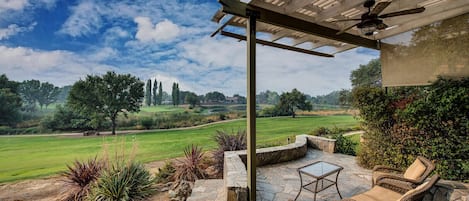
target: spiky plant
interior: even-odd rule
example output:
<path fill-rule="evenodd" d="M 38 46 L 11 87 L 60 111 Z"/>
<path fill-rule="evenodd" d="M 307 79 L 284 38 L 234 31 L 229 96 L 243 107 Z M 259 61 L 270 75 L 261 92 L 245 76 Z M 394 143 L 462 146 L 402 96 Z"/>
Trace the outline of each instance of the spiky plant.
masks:
<path fill-rule="evenodd" d="M 223 172 L 224 158 L 224 152 L 226 151 L 230 151 L 243 150 L 247 148 L 246 135 L 246 131 L 244 130 L 238 130 L 235 134 L 232 130 L 232 133 L 226 132 L 228 131 L 223 131 L 217 130 L 214 139 L 217 143 L 218 145 L 218 149 L 214 152 L 213 156 L 215 160 L 215 168 L 216 168 L 218 172 Z"/>
<path fill-rule="evenodd" d="M 73 165 L 67 165 L 68 170 L 62 174 L 66 178 L 66 182 L 67 182 L 73 186 L 72 193 L 64 200 L 83 200 L 88 193 L 90 189 L 90 185 L 99 177 L 104 166 L 104 163 L 96 158 L 90 159 L 87 161 L 83 162 L 76 160 L 74 161 Z"/>
<path fill-rule="evenodd" d="M 128 164 L 121 163 L 113 165 L 113 167 L 103 172 L 102 174 L 92 188 L 89 197 L 91 200 L 100 201 L 129 200 L 143 200 L 151 196 L 155 192 L 154 181 L 151 177 L 149 172 L 141 163 L 132 162 Z"/>
<path fill-rule="evenodd" d="M 183 181 L 181 180 L 190 181 L 194 181 L 198 179 L 203 179 L 207 176 L 202 166 L 202 162 L 204 153 L 202 152 L 202 148 L 192 144 L 191 146 L 187 146 L 184 150 L 185 158 L 181 160 L 177 160 L 175 166 L 176 171 L 174 175 L 175 179 L 178 181 Z"/>

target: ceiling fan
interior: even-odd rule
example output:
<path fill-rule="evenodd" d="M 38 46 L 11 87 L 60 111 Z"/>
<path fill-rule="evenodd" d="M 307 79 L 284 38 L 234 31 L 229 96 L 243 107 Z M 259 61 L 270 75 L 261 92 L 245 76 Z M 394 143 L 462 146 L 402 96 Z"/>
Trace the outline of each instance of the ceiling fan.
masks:
<path fill-rule="evenodd" d="M 364 35 L 369 36 L 373 35 L 376 30 L 382 30 L 388 27 L 388 25 L 384 24 L 382 19 L 392 17 L 413 14 L 420 13 L 425 11 L 425 7 L 421 7 L 393 12 L 379 15 L 382 11 L 392 3 L 391 1 L 379 2 L 375 7 L 375 0 L 365 0 L 363 7 L 368 8 L 368 12 L 362 14 L 361 18 L 356 19 L 352 19 L 336 20 L 331 22 L 355 21 L 361 21 L 357 23 L 343 29 L 337 33 L 337 35 L 341 34 L 352 28 L 356 26 L 356 27 L 360 29 Z M 374 6 L 373 10 L 371 8 Z"/>

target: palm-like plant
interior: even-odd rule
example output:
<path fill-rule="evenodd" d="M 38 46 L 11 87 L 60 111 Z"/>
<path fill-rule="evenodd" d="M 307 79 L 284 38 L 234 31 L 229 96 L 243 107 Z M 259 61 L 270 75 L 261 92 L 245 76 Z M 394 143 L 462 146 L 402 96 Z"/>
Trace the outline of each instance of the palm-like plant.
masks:
<path fill-rule="evenodd" d="M 66 181 L 72 185 L 74 189 L 70 196 L 65 199 L 68 200 L 83 200 L 86 196 L 90 189 L 90 185 L 99 177 L 104 166 L 104 163 L 96 158 L 90 159 L 86 162 L 82 162 L 75 160 L 72 166 L 67 165 L 68 170 L 62 174 L 66 179 Z"/>
<path fill-rule="evenodd" d="M 217 130 L 216 132 L 217 132 L 213 139 L 218 143 L 218 148 L 214 153 L 214 157 L 216 162 L 215 167 L 218 171 L 219 172 L 223 172 L 224 158 L 224 152 L 226 151 L 230 151 L 243 150 L 247 148 L 246 134 L 245 130 L 238 130 L 236 133 L 232 132 L 232 134 L 229 133 L 225 131 L 221 131 Z"/>
<path fill-rule="evenodd" d="M 184 149 L 185 158 L 182 160 L 177 160 L 176 164 L 175 165 L 176 171 L 174 175 L 175 179 L 179 181 L 183 180 L 190 181 L 194 181 L 198 179 L 203 179 L 207 176 L 202 166 L 202 162 L 204 153 L 202 152 L 202 148 L 201 148 L 196 145 L 192 145 L 187 147 Z"/>

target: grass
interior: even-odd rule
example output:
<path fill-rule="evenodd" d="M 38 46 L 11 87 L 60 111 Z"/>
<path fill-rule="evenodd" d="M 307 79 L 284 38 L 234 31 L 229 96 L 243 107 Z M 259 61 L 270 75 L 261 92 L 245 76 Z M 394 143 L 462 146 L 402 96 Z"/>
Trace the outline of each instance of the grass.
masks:
<path fill-rule="evenodd" d="M 212 150 L 216 148 L 213 136 L 216 130 L 229 130 L 246 129 L 246 120 L 238 120 L 229 122 L 204 126 L 200 128 L 181 130 L 165 130 L 134 135 L 99 137 L 80 137 L 52 136 L 48 137 L 30 136 L 10 136 L 0 137 L 0 183 L 31 178 L 35 178 L 55 174 L 66 169 L 66 164 L 72 163 L 74 159 L 82 160 L 93 157 L 101 152 L 104 143 L 115 144 L 122 140 L 127 141 L 126 146 L 130 151 L 133 140 L 138 144 L 137 159 L 143 162 L 147 162 L 183 156 L 183 149 L 192 143 L 202 146 L 204 150 Z M 359 124 L 352 116 L 339 115 L 337 116 L 316 116 L 292 118 L 288 117 L 266 118 L 257 119 L 257 142 L 259 147 L 271 145 L 285 144 L 287 137 L 303 133 L 307 133 L 312 129 L 322 126 L 327 127 L 353 127 Z"/>

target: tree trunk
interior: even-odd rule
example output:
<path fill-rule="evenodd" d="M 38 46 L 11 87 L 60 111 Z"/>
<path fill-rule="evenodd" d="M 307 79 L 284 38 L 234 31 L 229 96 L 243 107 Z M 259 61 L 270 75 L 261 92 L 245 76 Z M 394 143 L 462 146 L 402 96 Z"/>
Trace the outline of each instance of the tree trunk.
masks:
<path fill-rule="evenodd" d="M 111 118 L 113 119 L 111 120 L 112 122 L 112 135 L 116 135 L 115 131 L 116 123 L 116 117 L 115 116 Z"/>

